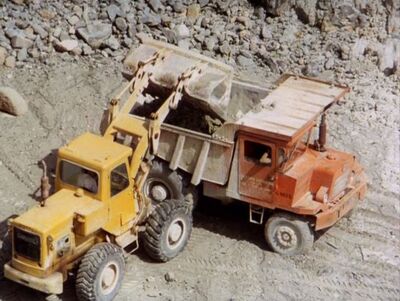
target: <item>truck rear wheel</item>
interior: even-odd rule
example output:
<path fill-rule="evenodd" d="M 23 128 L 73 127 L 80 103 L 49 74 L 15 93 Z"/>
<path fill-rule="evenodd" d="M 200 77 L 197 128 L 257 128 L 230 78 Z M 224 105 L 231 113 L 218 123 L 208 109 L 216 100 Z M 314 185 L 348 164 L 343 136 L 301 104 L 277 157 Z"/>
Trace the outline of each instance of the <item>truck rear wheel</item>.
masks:
<path fill-rule="evenodd" d="M 314 241 L 314 233 L 308 222 L 300 219 L 298 217 L 283 213 L 277 213 L 268 219 L 265 225 L 265 238 L 269 246 L 273 251 L 283 255 L 294 255 L 306 252 L 311 249 Z"/>
<path fill-rule="evenodd" d="M 147 220 L 146 229 L 144 235 L 144 246 L 149 256 L 158 261 L 162 262 L 166 262 L 177 256 L 186 246 L 192 230 L 192 217 L 191 210 L 185 202 L 183 201 L 169 199 L 159 204 L 158 204 Z"/>
<path fill-rule="evenodd" d="M 153 204 L 158 204 L 165 200 L 170 199 L 183 200 L 182 187 L 182 181 L 180 177 L 176 172 L 169 169 L 167 165 L 158 161 L 154 160 L 152 167 L 143 186 L 143 191 L 144 195 L 150 199 Z"/>
<path fill-rule="evenodd" d="M 119 291 L 125 270 L 125 263 L 122 250 L 118 247 L 110 243 L 101 243 L 93 247 L 86 253 L 81 262 L 78 271 L 76 279 L 76 294 L 79 300 L 86 301 L 109 301 L 113 299 Z"/>

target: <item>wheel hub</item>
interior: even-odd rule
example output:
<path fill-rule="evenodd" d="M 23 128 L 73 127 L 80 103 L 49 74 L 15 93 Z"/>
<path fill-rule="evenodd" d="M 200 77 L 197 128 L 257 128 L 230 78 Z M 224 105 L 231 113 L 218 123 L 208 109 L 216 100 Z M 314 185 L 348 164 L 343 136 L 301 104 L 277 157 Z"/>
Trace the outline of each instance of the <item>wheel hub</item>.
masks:
<path fill-rule="evenodd" d="M 154 200 L 159 201 L 159 202 L 164 200 L 167 198 L 168 194 L 167 188 L 163 185 L 159 184 L 160 185 L 154 185 L 151 190 L 151 195 Z"/>
<path fill-rule="evenodd" d="M 185 227 L 184 222 L 180 219 L 176 219 L 178 220 L 173 221 L 170 226 L 167 233 L 167 239 L 168 245 L 172 248 L 176 247 L 179 243 L 184 233 Z"/>
<path fill-rule="evenodd" d="M 112 262 L 110 262 L 105 267 L 102 272 L 100 276 L 100 288 L 103 295 L 106 295 L 112 292 L 115 288 L 118 281 L 119 273 L 119 269 L 116 263 Z"/>
<path fill-rule="evenodd" d="M 278 227 L 276 235 L 278 243 L 284 247 L 289 248 L 294 247 L 297 243 L 297 237 L 295 231 L 289 227 L 285 226 Z"/>

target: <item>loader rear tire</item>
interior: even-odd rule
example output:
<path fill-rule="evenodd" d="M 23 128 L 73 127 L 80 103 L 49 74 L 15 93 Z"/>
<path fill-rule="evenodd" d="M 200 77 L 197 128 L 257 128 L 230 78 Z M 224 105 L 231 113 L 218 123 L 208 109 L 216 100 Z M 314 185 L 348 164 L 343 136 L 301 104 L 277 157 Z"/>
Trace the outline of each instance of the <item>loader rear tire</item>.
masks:
<path fill-rule="evenodd" d="M 117 246 L 110 243 L 101 243 L 91 248 L 84 256 L 79 267 L 76 279 L 76 293 L 78 300 L 85 301 L 109 301 L 114 299 L 120 288 L 125 270 L 125 263 L 122 249 Z"/>
<path fill-rule="evenodd" d="M 153 205 L 159 204 L 165 200 L 170 199 L 183 200 L 182 187 L 183 187 L 182 180 L 176 171 L 173 171 L 164 163 L 154 160 L 152 167 L 142 188 L 143 194 L 151 200 Z"/>
<path fill-rule="evenodd" d="M 184 249 L 188 242 L 192 229 L 192 215 L 191 208 L 183 201 L 169 199 L 157 205 L 149 217 L 147 221 L 143 239 L 145 249 L 150 257 L 160 262 L 166 262 L 174 258 Z"/>
<path fill-rule="evenodd" d="M 290 214 L 282 213 L 277 213 L 268 219 L 265 225 L 265 230 L 264 232 L 267 243 L 272 250 L 282 255 L 290 256 L 308 252 L 312 248 L 314 241 L 314 232 L 309 223 L 305 220 L 303 220 L 299 217 Z"/>

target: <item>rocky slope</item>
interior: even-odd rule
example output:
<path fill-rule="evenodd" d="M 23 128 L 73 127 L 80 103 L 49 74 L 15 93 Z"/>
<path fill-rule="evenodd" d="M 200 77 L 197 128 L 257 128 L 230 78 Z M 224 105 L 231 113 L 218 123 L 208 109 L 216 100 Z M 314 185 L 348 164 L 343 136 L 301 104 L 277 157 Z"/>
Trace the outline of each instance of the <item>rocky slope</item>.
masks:
<path fill-rule="evenodd" d="M 398 68 L 400 53 L 399 34 L 400 22 L 400 2 L 395 0 L 343 0 L 334 2 L 323 0 L 277 0 L 249 1 L 242 0 L 214 1 L 203 0 L 195 1 L 186 0 L 92 1 L 76 0 L 72 1 L 2 0 L 0 4 L 0 63 L 10 67 L 41 62 L 45 63 L 54 52 L 67 52 L 73 55 L 95 58 L 99 55 L 121 61 L 130 47 L 138 43 L 135 35 L 145 33 L 155 38 L 173 43 L 186 48 L 194 48 L 206 54 L 246 69 L 264 65 L 270 73 L 280 73 L 284 71 L 294 71 L 314 75 L 326 70 L 351 71 L 349 64 L 342 63 L 351 60 L 371 60 L 387 75 L 395 73 Z"/>

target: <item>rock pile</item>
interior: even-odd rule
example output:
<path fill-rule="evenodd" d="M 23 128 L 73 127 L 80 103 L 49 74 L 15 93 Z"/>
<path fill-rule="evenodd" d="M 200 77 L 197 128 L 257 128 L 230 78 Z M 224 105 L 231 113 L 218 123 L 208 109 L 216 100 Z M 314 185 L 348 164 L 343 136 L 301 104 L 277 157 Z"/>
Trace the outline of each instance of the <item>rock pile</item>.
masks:
<path fill-rule="evenodd" d="M 12 68 L 29 63 L 45 62 L 54 52 L 67 53 L 80 57 L 111 57 L 118 61 L 122 61 L 129 49 L 138 43 L 137 34 L 143 34 L 187 48 L 194 48 L 205 54 L 240 68 L 251 69 L 259 66 L 266 67 L 267 73 L 276 74 L 286 71 L 299 72 L 310 75 L 317 75 L 323 72 L 349 72 L 352 65 L 351 61 L 368 59 L 387 75 L 395 74 L 400 60 L 400 9 L 398 1 L 388 0 L 358 1 L 294 0 L 264 0 L 260 1 L 234 0 L 227 1 L 189 0 L 135 0 L 96 1 L 80 0 L 66 1 L 14 0 L 8 1 L 0 0 L 0 63 Z"/>

